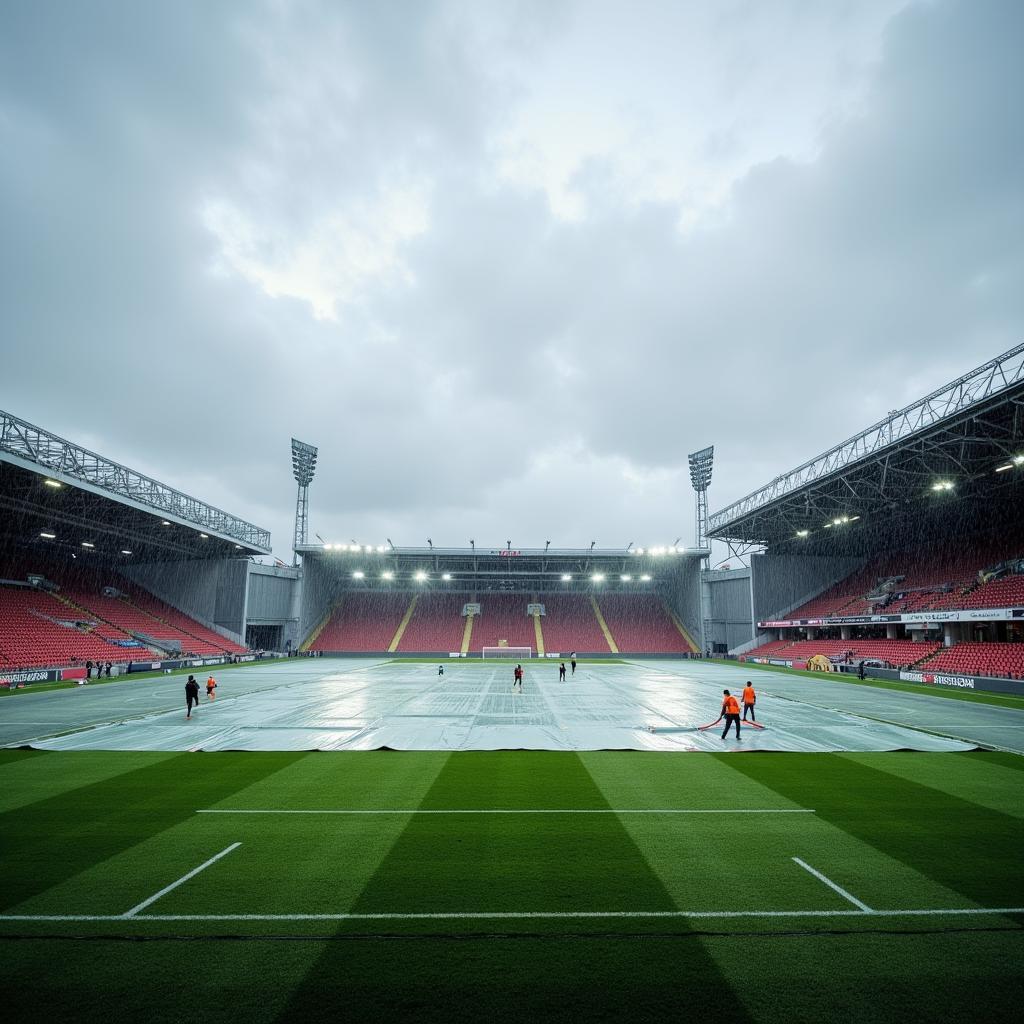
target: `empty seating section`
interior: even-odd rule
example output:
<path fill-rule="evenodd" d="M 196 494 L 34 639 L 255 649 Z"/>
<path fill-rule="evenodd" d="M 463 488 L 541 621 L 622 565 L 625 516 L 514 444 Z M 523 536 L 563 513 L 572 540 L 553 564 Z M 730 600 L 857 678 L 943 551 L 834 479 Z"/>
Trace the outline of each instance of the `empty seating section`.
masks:
<path fill-rule="evenodd" d="M 960 605 L 965 608 L 995 608 L 1024 606 L 1024 574 L 1013 574 L 982 584 L 975 590 L 965 596 Z"/>
<path fill-rule="evenodd" d="M 436 594 L 422 593 L 418 599 L 411 618 L 397 648 L 398 652 L 447 653 L 460 651 L 465 627 L 465 620 L 461 613 L 465 603 L 472 598 L 466 594 Z M 407 593 L 404 597 L 407 606 L 413 596 Z"/>
<path fill-rule="evenodd" d="M 566 656 L 572 652 L 583 653 L 609 653 L 610 649 L 596 617 L 588 596 L 577 594 L 540 594 L 539 599 L 545 606 L 545 614 L 542 618 L 542 628 L 546 652 L 553 652 Z"/>
<path fill-rule="evenodd" d="M 479 654 L 484 646 L 493 647 L 498 646 L 504 641 L 511 647 L 530 647 L 536 655 L 536 640 L 533 617 L 526 614 L 527 605 L 533 600 L 525 594 L 485 594 L 478 597 L 482 614 L 476 619 L 471 640 L 470 652 Z"/>
<path fill-rule="evenodd" d="M 888 639 L 817 639 L 793 641 L 774 641 L 749 652 L 751 656 L 804 661 L 818 654 L 833 658 L 849 658 L 853 662 L 864 660 L 879 660 L 897 668 L 908 667 L 933 654 L 941 647 L 937 642 L 920 643 L 912 640 Z"/>
<path fill-rule="evenodd" d="M 1015 606 L 1024 602 L 1024 576 L 1016 575 L 979 585 L 979 572 L 1005 559 L 1021 555 L 1020 541 L 982 543 L 965 552 L 951 552 L 944 550 L 890 554 L 872 560 L 860 569 L 811 600 L 785 614 L 786 619 L 821 618 L 879 613 L 896 614 L 934 610 Z"/>
<path fill-rule="evenodd" d="M 169 628 L 188 638 L 182 640 L 182 650 L 189 651 L 198 654 L 241 654 L 246 652 L 246 648 L 237 644 L 205 626 L 139 587 L 127 584 L 120 588 L 127 591 L 131 602 L 152 616 L 162 621 Z"/>
<path fill-rule="evenodd" d="M 1024 643 L 964 642 L 943 650 L 919 666 L 922 671 L 958 675 L 990 676 L 1019 679 L 1024 678 Z"/>
<path fill-rule="evenodd" d="M 598 597 L 598 603 L 607 626 L 620 653 L 689 653 L 693 650 L 673 622 L 660 598 L 650 594 L 609 594 Z"/>
<path fill-rule="evenodd" d="M 116 640 L 131 642 L 129 634 L 108 626 L 97 626 L 89 616 L 69 606 L 47 592 L 27 587 L 0 586 L 0 656 L 8 667 L 66 666 L 74 662 L 97 661 L 118 663 L 141 657 L 152 657 L 150 650 L 139 647 L 125 647 L 109 641 Z M 89 623 L 76 629 L 75 622 Z"/>
<path fill-rule="evenodd" d="M 343 596 L 328 622 L 310 648 L 317 651 L 360 652 L 387 652 L 411 600 L 411 595 L 390 593 L 351 593 Z"/>
<path fill-rule="evenodd" d="M 165 643 L 169 649 L 200 654 L 222 654 L 223 648 L 215 648 L 164 622 L 120 598 L 112 598 L 77 590 L 65 591 L 61 593 L 91 615 L 104 620 L 125 633 L 139 632 L 159 644 Z"/>

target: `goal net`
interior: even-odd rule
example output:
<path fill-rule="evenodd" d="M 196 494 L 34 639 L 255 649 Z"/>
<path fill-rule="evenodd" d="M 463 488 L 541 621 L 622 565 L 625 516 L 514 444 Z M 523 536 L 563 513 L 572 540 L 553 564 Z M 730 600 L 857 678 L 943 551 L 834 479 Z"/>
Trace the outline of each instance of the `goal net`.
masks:
<path fill-rule="evenodd" d="M 484 659 L 491 658 L 520 661 L 532 658 L 534 650 L 530 647 L 496 646 L 484 646 L 482 649 L 482 656 Z"/>

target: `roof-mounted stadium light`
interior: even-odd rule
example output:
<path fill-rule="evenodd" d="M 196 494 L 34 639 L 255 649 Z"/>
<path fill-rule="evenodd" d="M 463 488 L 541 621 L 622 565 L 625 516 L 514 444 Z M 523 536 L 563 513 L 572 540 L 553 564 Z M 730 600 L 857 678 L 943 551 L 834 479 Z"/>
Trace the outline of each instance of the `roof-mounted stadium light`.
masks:
<path fill-rule="evenodd" d="M 129 556 L 133 554 L 132 550 L 126 549 L 121 549 L 121 550 L 120 554 Z"/>
<path fill-rule="evenodd" d="M 1011 460 L 1013 464 L 1019 466 L 1024 464 L 1024 454 L 1018 454 L 1013 456 Z"/>
<path fill-rule="evenodd" d="M 199 536 L 202 539 L 209 539 L 208 535 L 204 533 L 200 533 Z"/>
<path fill-rule="evenodd" d="M 996 467 L 995 472 L 997 473 L 1001 473 L 1015 468 L 1013 463 L 1011 462 L 1006 464 Z"/>
<path fill-rule="evenodd" d="M 56 539 L 56 534 L 51 532 L 45 531 L 41 531 L 39 536 L 46 539 Z"/>
<path fill-rule="evenodd" d="M 385 545 L 378 545 L 376 548 L 376 552 L 379 553 L 383 553 L 387 550 L 386 549 Z"/>
<path fill-rule="evenodd" d="M 796 532 L 796 536 L 800 538 L 804 538 L 808 536 L 810 532 L 808 529 L 803 529 Z"/>
<path fill-rule="evenodd" d="M 931 485 L 931 490 L 938 493 L 947 492 L 954 490 L 954 482 L 950 480 L 939 480 Z"/>
<path fill-rule="evenodd" d="M 171 523 L 170 522 L 166 520 L 162 520 L 161 525 L 167 527 L 171 525 Z"/>
<path fill-rule="evenodd" d="M 393 571 L 387 570 L 381 573 L 381 578 L 385 580 L 394 580 L 394 575 Z"/>
<path fill-rule="evenodd" d="M 365 574 L 362 570 L 357 570 L 352 573 L 352 578 L 361 580 L 365 578 Z"/>
<path fill-rule="evenodd" d="M 451 581 L 452 577 L 451 573 L 446 572 L 442 574 L 442 580 L 447 581 Z"/>
<path fill-rule="evenodd" d="M 638 555 L 643 555 L 645 550 L 643 547 L 639 547 L 634 551 Z"/>
<path fill-rule="evenodd" d="M 48 478 L 44 480 L 44 484 L 49 487 L 56 489 L 60 489 L 63 485 L 61 483 L 55 480 Z"/>
<path fill-rule="evenodd" d="M 470 538 L 470 543 L 471 549 L 475 554 L 475 539 Z"/>
<path fill-rule="evenodd" d="M 561 578 L 562 582 L 568 582 L 572 580 L 572 575 L 568 573 L 562 573 Z"/>
<path fill-rule="evenodd" d="M 431 538 L 427 538 L 428 547 L 432 550 L 433 548 L 433 543 Z"/>
<path fill-rule="evenodd" d="M 551 542 L 550 540 L 546 540 L 545 545 L 545 553 L 547 552 L 550 546 Z"/>
<path fill-rule="evenodd" d="M 860 519 L 860 515 L 855 515 L 848 518 L 848 522 L 853 522 Z"/>
<path fill-rule="evenodd" d="M 632 580 L 632 576 L 629 574 L 621 574 L 619 579 L 623 582 L 629 582 Z"/>
<path fill-rule="evenodd" d="M 92 549 L 95 547 L 94 543 L 85 541 L 81 543 L 82 548 Z"/>
<path fill-rule="evenodd" d="M 236 544 L 234 544 L 234 548 L 238 550 L 243 550 L 242 545 Z"/>
<path fill-rule="evenodd" d="M 414 579 L 418 582 L 422 582 L 426 581 L 427 577 L 427 573 L 419 569 L 414 575 Z"/>
<path fill-rule="evenodd" d="M 650 582 L 652 577 L 648 574 L 642 574 L 640 578 L 642 582 Z"/>
<path fill-rule="evenodd" d="M 591 576 L 593 582 L 599 583 L 605 581 L 605 575 L 602 573 L 596 573 Z"/>

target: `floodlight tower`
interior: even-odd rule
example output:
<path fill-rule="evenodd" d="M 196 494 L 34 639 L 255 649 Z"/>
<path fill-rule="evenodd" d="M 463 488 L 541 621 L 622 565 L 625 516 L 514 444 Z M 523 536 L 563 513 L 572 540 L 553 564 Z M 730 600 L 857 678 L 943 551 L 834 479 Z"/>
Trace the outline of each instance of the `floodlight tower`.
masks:
<path fill-rule="evenodd" d="M 707 493 L 712 477 L 714 447 L 711 446 L 688 455 L 691 482 L 696 495 L 696 544 L 698 548 L 706 548 L 708 544 L 707 532 L 708 526 Z"/>
<path fill-rule="evenodd" d="M 315 472 L 318 448 L 292 438 L 291 444 L 293 468 L 293 474 L 298 486 L 293 547 L 293 565 L 299 565 L 299 557 L 296 549 L 307 542 L 308 534 L 308 488 L 313 479 Z"/>

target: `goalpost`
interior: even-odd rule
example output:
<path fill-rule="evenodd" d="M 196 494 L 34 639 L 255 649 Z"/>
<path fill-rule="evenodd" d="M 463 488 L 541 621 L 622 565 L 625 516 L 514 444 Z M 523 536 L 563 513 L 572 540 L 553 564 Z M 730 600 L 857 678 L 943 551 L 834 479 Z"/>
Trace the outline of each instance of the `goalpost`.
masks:
<path fill-rule="evenodd" d="M 529 659 L 533 657 L 533 649 L 529 647 L 497 646 L 483 646 L 481 653 L 483 659 L 494 658 L 519 661 Z"/>

